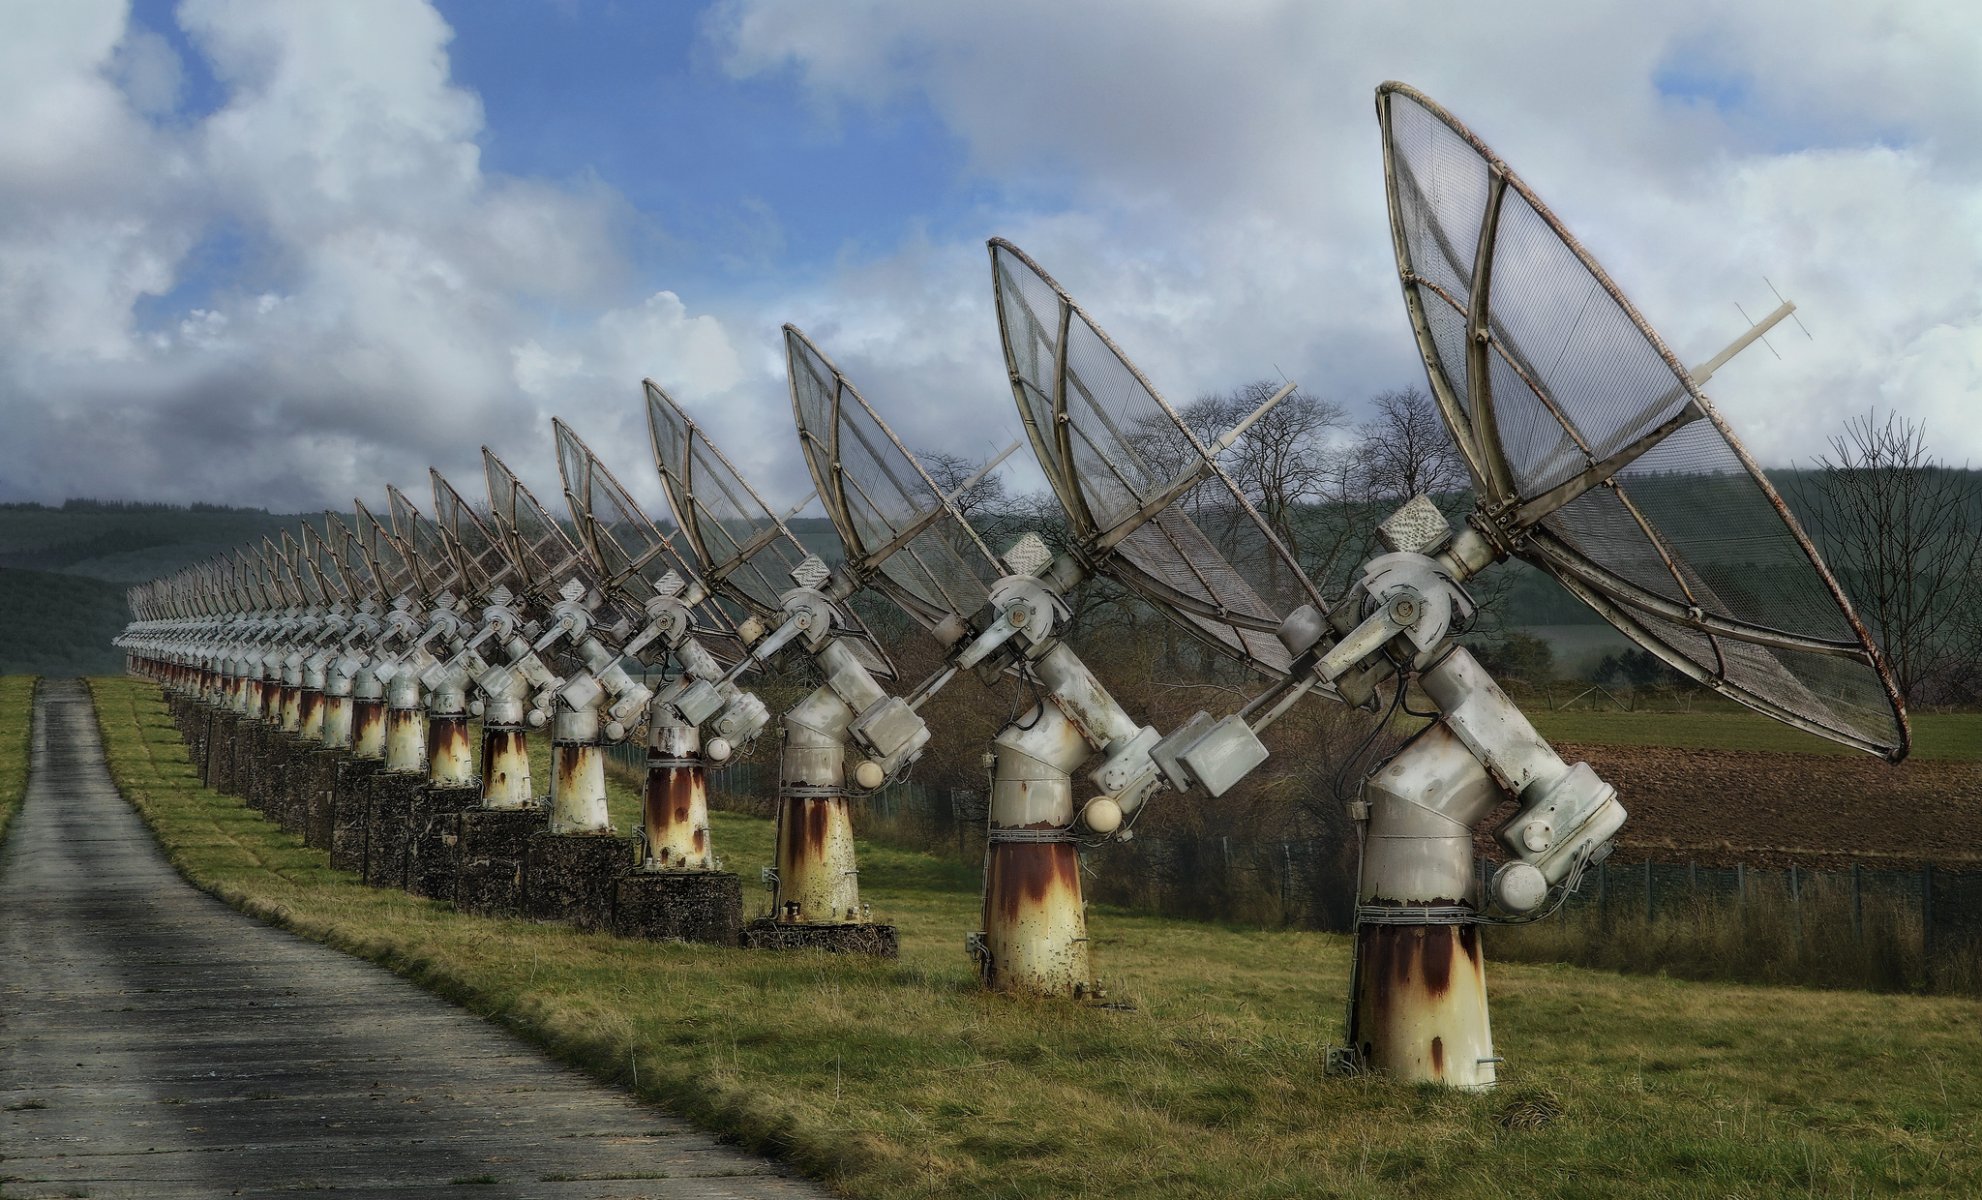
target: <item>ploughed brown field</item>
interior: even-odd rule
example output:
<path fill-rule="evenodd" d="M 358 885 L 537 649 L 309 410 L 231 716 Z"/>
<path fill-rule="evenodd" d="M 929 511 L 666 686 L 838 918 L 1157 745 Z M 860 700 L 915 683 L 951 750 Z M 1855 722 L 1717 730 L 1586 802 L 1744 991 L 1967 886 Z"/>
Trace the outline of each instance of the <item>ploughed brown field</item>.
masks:
<path fill-rule="evenodd" d="M 1614 863 L 1694 861 L 1703 866 L 1843 868 L 1855 861 L 1898 868 L 1929 863 L 1982 869 L 1982 763 L 1916 758 L 1895 766 L 1867 756 L 1740 750 L 1561 743 L 1556 747 L 1566 761 L 1585 760 L 1616 788 L 1630 815 L 1612 859 Z"/>

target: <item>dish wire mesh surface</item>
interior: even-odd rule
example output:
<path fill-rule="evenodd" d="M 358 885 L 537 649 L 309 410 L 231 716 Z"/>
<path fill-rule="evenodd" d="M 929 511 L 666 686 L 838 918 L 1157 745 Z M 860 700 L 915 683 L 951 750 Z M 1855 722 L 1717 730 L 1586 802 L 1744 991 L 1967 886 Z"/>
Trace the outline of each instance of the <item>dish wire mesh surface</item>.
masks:
<path fill-rule="evenodd" d="M 1632 639 L 1693 679 L 1800 728 L 1898 760 L 1910 741 L 1902 702 L 1870 634 L 1784 503 L 1673 353 L 1532 191 L 1452 115 L 1404 84 L 1385 84 L 1378 96 L 1394 242 L 1407 302 L 1433 389 L 1478 491 L 1478 520 L 1500 544 L 1550 573 Z"/>

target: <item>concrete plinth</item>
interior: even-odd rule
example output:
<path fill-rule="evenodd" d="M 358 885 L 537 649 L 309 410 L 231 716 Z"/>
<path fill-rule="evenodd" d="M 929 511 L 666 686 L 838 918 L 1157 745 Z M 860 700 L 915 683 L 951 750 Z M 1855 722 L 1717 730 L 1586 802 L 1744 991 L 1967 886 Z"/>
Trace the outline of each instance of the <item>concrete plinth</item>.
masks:
<path fill-rule="evenodd" d="M 362 871 L 366 884 L 377 887 L 404 888 L 408 870 L 411 813 L 418 793 L 425 787 L 425 774 L 418 772 L 384 773 L 381 760 L 374 764 L 362 795 L 363 807 L 364 851 Z"/>
<path fill-rule="evenodd" d="M 404 888 L 412 895 L 444 900 L 455 900 L 455 885 L 459 864 L 459 818 L 462 811 L 477 807 L 480 797 L 480 786 L 472 784 L 438 789 L 430 785 L 413 794 L 408 819 L 408 862 Z"/>
<path fill-rule="evenodd" d="M 544 831 L 548 816 L 542 807 L 534 806 L 520 809 L 469 809 L 458 814 L 457 869 L 455 884 L 455 906 L 464 911 L 497 916 L 519 916 L 523 899 L 524 862 L 530 836 Z"/>
<path fill-rule="evenodd" d="M 335 843 L 335 829 L 345 821 L 345 813 L 367 813 L 371 807 L 373 783 L 385 769 L 384 758 L 348 758 L 337 766 L 337 781 L 331 785 L 331 803 L 319 811 L 311 809 L 308 822 L 303 829 L 303 844 L 327 850 Z M 372 817 L 363 817 L 368 824 Z"/>
<path fill-rule="evenodd" d="M 638 839 L 611 833 L 562 834 L 540 833 L 529 838 L 524 874 L 523 915 L 542 920 L 560 920 L 586 930 L 610 929 L 618 880 L 635 867 Z"/>
<path fill-rule="evenodd" d="M 202 758 L 202 782 L 212 790 L 229 794 L 234 794 L 234 756 L 236 745 L 235 733 L 238 723 L 238 714 L 228 710 L 213 711 L 205 735 L 204 752 Z"/>
<path fill-rule="evenodd" d="M 270 737 L 265 754 L 265 761 L 258 778 L 257 788 L 259 795 L 251 799 L 251 805 L 267 814 L 277 811 L 294 789 L 300 765 L 307 751 L 303 742 L 293 734 L 278 731 Z"/>
<path fill-rule="evenodd" d="M 327 849 L 332 845 L 335 812 L 334 799 L 340 767 L 351 760 L 349 750 L 318 747 L 305 753 L 300 769 L 291 773 L 293 783 L 275 815 L 281 828 L 304 837 L 306 844 Z"/>
<path fill-rule="evenodd" d="M 637 871 L 618 880 L 613 907 L 613 932 L 620 936 L 659 941 L 684 941 L 731 947 L 742 944 L 742 891 L 739 876 L 730 872 L 700 871 Z"/>
<path fill-rule="evenodd" d="M 234 767 L 235 792 L 249 808 L 259 807 L 256 801 L 262 790 L 266 766 L 265 758 L 269 738 L 273 735 L 275 729 L 266 722 L 258 719 L 242 719 L 237 722 L 236 732 L 237 742 Z"/>
<path fill-rule="evenodd" d="M 766 918 L 750 922 L 742 931 L 742 946 L 746 949 L 769 950 L 819 950 L 832 953 L 861 954 L 893 959 L 899 957 L 899 941 L 896 926 L 876 924 L 818 924 L 782 923 Z"/>

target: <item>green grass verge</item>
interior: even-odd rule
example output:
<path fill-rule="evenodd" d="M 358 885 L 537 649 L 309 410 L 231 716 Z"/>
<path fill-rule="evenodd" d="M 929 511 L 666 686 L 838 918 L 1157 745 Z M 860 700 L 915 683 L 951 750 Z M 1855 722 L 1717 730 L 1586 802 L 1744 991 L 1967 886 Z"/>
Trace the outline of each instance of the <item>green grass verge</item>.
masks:
<path fill-rule="evenodd" d="M 7 829 L 25 793 L 28 775 L 32 725 L 32 705 L 36 679 L 30 675 L 0 676 L 0 840 L 4 840 Z"/>
<path fill-rule="evenodd" d="M 1730 708 L 1692 712 L 1550 711 L 1533 702 L 1525 710 L 1538 731 L 1551 741 L 1591 745 L 1646 746 L 1855 755 L 1863 752 L 1794 729 L 1760 713 Z M 1926 760 L 1982 761 L 1982 713 L 1918 713 L 1911 717 L 1914 740 L 1911 757 Z"/>
<path fill-rule="evenodd" d="M 189 878 L 244 909 L 393 968 L 591 1070 L 862 1197 L 1073 1196 L 1357 1197 L 1967 1195 L 1982 1172 L 1982 1006 L 1973 1001 L 1689 983 L 1552 966 L 1492 967 L 1498 1048 L 1510 1058 L 1499 1091 L 1479 1096 L 1322 1076 L 1324 1046 L 1337 1032 L 1348 959 L 1345 939 L 1312 933 L 1243 930 L 1096 909 L 1091 924 L 1103 979 L 1132 1012 L 982 995 L 963 961 L 962 933 L 976 926 L 976 873 L 924 855 L 863 845 L 863 886 L 877 913 L 901 926 L 902 961 L 881 963 L 641 944 L 547 926 L 458 916 L 444 906 L 364 887 L 235 801 L 199 788 L 154 688 L 119 679 L 94 683 L 113 772 Z M 713 826 L 719 849 L 749 880 L 770 851 L 769 823 L 718 813 Z"/>

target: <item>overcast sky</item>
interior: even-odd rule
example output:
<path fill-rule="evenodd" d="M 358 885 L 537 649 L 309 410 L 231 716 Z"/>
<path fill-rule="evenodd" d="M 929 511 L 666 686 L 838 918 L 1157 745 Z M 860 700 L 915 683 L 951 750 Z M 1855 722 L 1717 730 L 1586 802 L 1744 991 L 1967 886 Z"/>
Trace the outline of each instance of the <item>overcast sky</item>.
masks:
<path fill-rule="evenodd" d="M 1797 301 L 1814 342 L 1791 329 L 1720 373 L 1709 391 L 1766 464 L 1808 460 L 1852 414 L 1889 407 L 1922 421 L 1943 458 L 1982 460 L 1982 11 L 1967 3 L 1374 4 L 863 0 L 733 0 L 704 7 L 590 0 L 0 1 L 0 499 L 122 498 L 341 508 L 394 482 L 422 495 L 427 464 L 472 484 L 485 440 L 540 489 L 555 478 L 549 418 L 564 415 L 645 498 L 655 498 L 638 381 L 659 379 L 774 498 L 802 495 L 777 330 L 803 326 L 915 445 L 981 455 L 1017 435 L 990 303 L 986 237 L 1008 236 L 1057 276 L 1173 399 L 1281 373 L 1354 408 L 1372 392 L 1423 381 L 1394 276 L 1371 96 L 1386 77 L 1414 83 L 1463 118 L 1552 205 L 1683 357 L 1702 361 L 1775 303 L 1764 276 Z"/>

